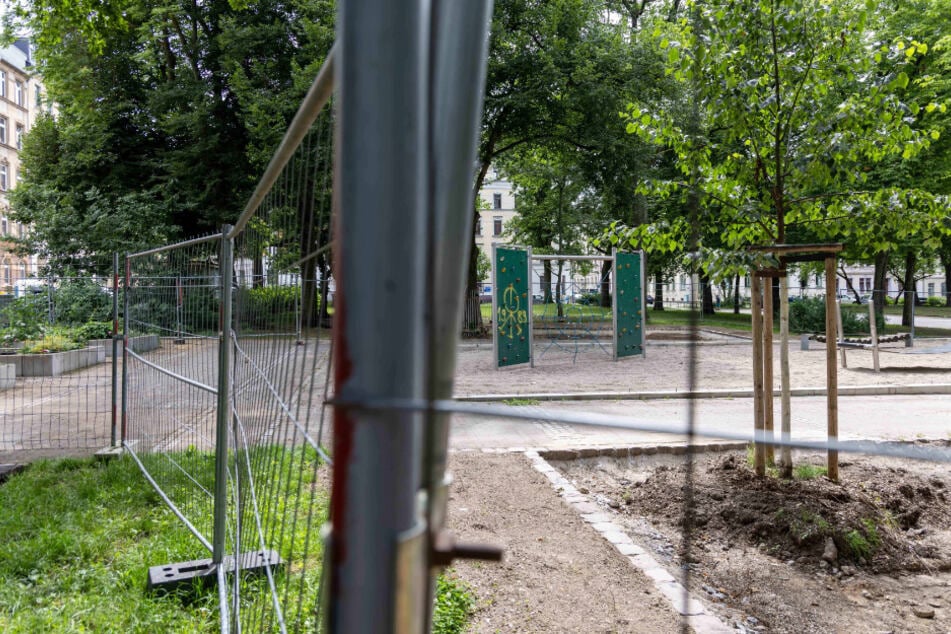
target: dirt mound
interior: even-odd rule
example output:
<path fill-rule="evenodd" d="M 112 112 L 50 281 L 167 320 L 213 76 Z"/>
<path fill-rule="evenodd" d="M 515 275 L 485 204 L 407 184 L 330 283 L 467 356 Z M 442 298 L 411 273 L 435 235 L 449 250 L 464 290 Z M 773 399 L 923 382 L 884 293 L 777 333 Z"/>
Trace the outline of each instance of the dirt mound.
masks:
<path fill-rule="evenodd" d="M 824 477 L 819 461 L 797 467 L 797 479 L 785 480 L 774 477 L 758 478 L 742 456 L 732 454 L 699 466 L 695 473 L 693 521 L 699 545 L 709 541 L 745 543 L 782 560 L 813 561 L 861 566 L 871 572 L 951 570 L 951 546 L 932 539 L 935 529 L 951 526 L 951 479 L 913 473 L 902 467 L 842 462 L 841 481 L 835 484 Z M 682 527 L 685 467 L 658 466 L 643 482 L 632 483 L 624 498 L 632 512 L 663 518 Z"/>

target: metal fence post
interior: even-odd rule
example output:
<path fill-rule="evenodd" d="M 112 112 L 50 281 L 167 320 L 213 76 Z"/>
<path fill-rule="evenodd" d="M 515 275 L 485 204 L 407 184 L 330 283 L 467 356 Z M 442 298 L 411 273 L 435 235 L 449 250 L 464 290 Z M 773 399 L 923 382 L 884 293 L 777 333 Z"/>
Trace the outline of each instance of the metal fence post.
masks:
<path fill-rule="evenodd" d="M 122 394 L 121 405 L 122 409 L 121 416 L 121 442 L 124 443 L 127 439 L 128 393 L 128 363 L 130 299 L 131 271 L 131 260 L 128 253 L 126 254 L 123 299 L 123 336 L 122 359 Z"/>
<path fill-rule="evenodd" d="M 336 405 L 334 412 L 334 471 L 331 507 L 328 631 L 338 634 L 361 632 L 420 632 L 426 583 L 426 533 L 418 502 L 422 463 L 422 418 L 419 412 L 381 408 L 386 401 L 419 401 L 424 395 L 425 323 L 432 301 L 424 295 L 426 244 L 426 89 L 428 41 L 426 3 L 416 0 L 382 3 L 375 0 L 351 0 L 338 6 L 338 82 L 335 197 L 338 208 L 334 274 L 338 281 L 333 328 Z"/>
<path fill-rule="evenodd" d="M 119 392 L 118 375 L 118 364 L 119 360 L 118 353 L 118 325 L 119 313 L 118 306 L 119 284 L 119 255 L 117 251 L 113 255 L 113 323 L 112 336 L 111 409 L 111 447 L 118 447 L 118 423 L 117 416 Z"/>
<path fill-rule="evenodd" d="M 215 485 L 214 492 L 213 561 L 217 566 L 224 561 L 227 514 L 228 442 L 231 415 L 230 402 L 232 342 L 231 338 L 232 320 L 233 242 L 228 236 L 232 226 L 226 225 L 222 230 L 222 236 L 220 246 L 219 271 L 220 297 L 217 399 L 215 453 Z"/>
<path fill-rule="evenodd" d="M 451 399 L 456 359 L 455 351 L 463 315 L 465 281 L 472 239 L 470 235 L 475 211 L 472 196 L 473 172 L 485 81 L 487 38 L 492 6 L 491 0 L 471 0 L 464 2 L 436 0 L 432 5 L 430 116 L 431 126 L 430 189 L 432 193 L 429 247 L 429 277 L 432 318 L 426 396 L 432 399 Z M 450 477 L 446 471 L 450 415 L 443 413 L 428 413 L 426 423 L 425 446 L 425 467 L 422 484 L 428 495 L 429 566 L 433 573 L 437 572 L 449 553 L 438 553 L 436 547 L 445 534 Z M 528 308 L 529 354 L 533 364 L 531 341 L 532 315 L 531 251 L 528 255 Z M 425 615 L 429 622 L 435 587 L 434 574 L 428 587 Z M 495 317 L 497 287 L 493 286 L 493 321 Z M 493 345 L 497 346 L 498 326 L 493 323 Z M 447 244 L 460 245 L 455 249 L 444 248 Z"/>

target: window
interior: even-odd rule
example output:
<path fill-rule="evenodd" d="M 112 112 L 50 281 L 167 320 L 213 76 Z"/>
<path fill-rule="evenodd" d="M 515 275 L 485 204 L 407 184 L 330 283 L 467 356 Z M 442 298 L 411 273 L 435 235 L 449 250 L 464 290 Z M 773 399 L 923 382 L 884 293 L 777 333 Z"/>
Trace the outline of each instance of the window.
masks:
<path fill-rule="evenodd" d="M 482 234 L 482 221 L 480 218 L 476 223 L 476 235 L 481 236 Z"/>
<path fill-rule="evenodd" d="M 502 217 L 500 216 L 495 216 L 493 219 L 493 235 L 497 236 L 501 235 L 503 226 Z"/>
<path fill-rule="evenodd" d="M 42 104 L 42 94 L 40 86 L 36 85 L 34 90 L 35 96 L 35 104 L 37 108 L 41 108 Z"/>
<path fill-rule="evenodd" d="M 859 283 L 860 281 L 859 288 L 859 292 L 865 293 L 866 289 L 866 282 L 865 278 L 859 278 Z"/>
<path fill-rule="evenodd" d="M 501 193 L 493 193 L 493 209 L 502 209 L 502 197 Z"/>
<path fill-rule="evenodd" d="M 4 236 L 8 235 L 9 231 L 9 224 L 7 218 L 2 218 L 0 221 L 0 234 L 4 235 Z"/>
<path fill-rule="evenodd" d="M 0 144 L 7 144 L 7 119 L 0 116 Z"/>
<path fill-rule="evenodd" d="M 20 268 L 20 275 L 21 279 L 27 277 L 27 267 L 25 263 L 21 263 Z"/>
<path fill-rule="evenodd" d="M 930 297 L 934 296 L 935 287 L 935 283 L 928 283 L 927 286 L 927 293 L 928 297 Z"/>
<path fill-rule="evenodd" d="M 23 83 L 19 80 L 15 80 L 14 85 L 14 100 L 17 105 L 24 106 L 24 96 Z"/>
<path fill-rule="evenodd" d="M 0 165 L 0 191 L 6 191 L 8 188 L 8 165 Z M 6 234 L 5 224 L 4 220 L 4 228 L 2 233 Z"/>
<path fill-rule="evenodd" d="M 22 149 L 23 144 L 24 126 L 20 124 L 16 124 L 16 136 L 15 138 L 16 146 L 18 150 Z"/>
<path fill-rule="evenodd" d="M 6 71 L 0 71 L 0 97 L 7 98 L 7 90 Z"/>

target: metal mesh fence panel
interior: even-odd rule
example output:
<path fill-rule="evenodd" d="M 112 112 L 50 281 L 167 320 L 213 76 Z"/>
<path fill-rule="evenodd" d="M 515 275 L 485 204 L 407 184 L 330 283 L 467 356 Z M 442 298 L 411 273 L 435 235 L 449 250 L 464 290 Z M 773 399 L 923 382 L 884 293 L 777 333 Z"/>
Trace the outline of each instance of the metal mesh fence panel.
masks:
<path fill-rule="evenodd" d="M 280 568 L 267 565 L 258 579 L 236 574 L 231 578 L 230 618 L 248 631 L 315 631 L 322 545 L 317 530 L 326 518 L 328 501 L 326 465 L 330 460 L 324 448 L 329 437 L 324 422 L 324 402 L 328 391 L 330 341 L 326 329 L 333 316 L 333 283 L 330 259 L 331 211 L 332 115 L 327 109 L 306 134 L 269 192 L 251 215 L 245 215 L 234 230 L 235 296 L 233 329 L 232 410 L 228 552 L 276 551 L 282 562 Z"/>
<path fill-rule="evenodd" d="M 18 279 L 11 295 L 5 295 L 0 310 L 0 452 L 21 459 L 54 451 L 104 448 L 111 442 L 114 419 L 113 404 L 117 393 L 113 379 L 113 279 L 111 262 L 87 262 L 67 275 L 60 274 Z"/>
<path fill-rule="evenodd" d="M 122 441 L 172 507 L 185 520 L 202 543 L 211 549 L 216 408 L 219 372 L 218 361 L 218 334 L 221 290 L 219 264 L 220 234 L 163 249 L 130 256 L 126 264 L 124 309 L 126 348 L 125 394 Z"/>

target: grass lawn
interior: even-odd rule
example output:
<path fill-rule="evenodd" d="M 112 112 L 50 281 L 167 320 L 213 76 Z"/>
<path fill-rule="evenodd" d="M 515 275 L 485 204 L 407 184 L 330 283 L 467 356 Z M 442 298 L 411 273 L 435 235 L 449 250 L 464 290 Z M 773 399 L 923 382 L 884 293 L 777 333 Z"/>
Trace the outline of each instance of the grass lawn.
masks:
<path fill-rule="evenodd" d="M 125 457 L 106 462 L 89 459 L 66 459 L 36 462 L 0 486 L 0 631 L 6 634 L 63 633 L 183 633 L 218 632 L 218 591 L 212 586 L 201 591 L 191 588 L 180 593 L 164 595 L 145 591 L 148 566 L 208 557 L 204 549 L 160 499 L 130 458 Z M 464 629 L 473 600 L 465 587 L 449 578 L 440 582 L 435 621 L 439 634 L 453 634 Z M 320 572 L 321 539 L 310 539 L 307 553 L 309 582 L 291 585 L 315 589 Z M 265 593 L 253 593 L 249 583 L 244 597 L 254 594 L 269 602 Z M 295 504 L 291 494 L 281 506 Z"/>
<path fill-rule="evenodd" d="M 951 318 L 951 307 L 941 306 L 915 306 L 914 311 L 916 316 L 929 317 L 936 317 Z M 891 305 L 884 307 L 885 314 L 892 315 L 901 315 L 903 308 L 901 305 Z"/>

